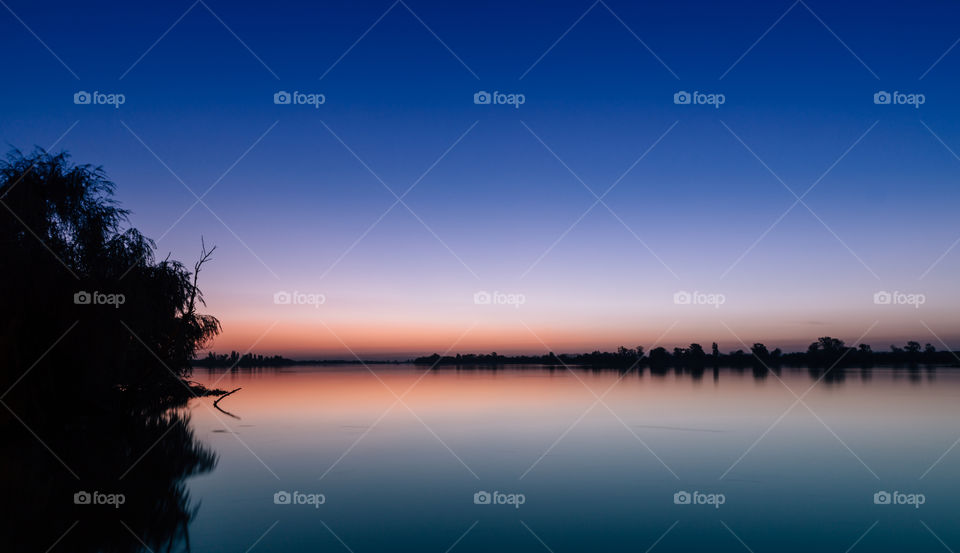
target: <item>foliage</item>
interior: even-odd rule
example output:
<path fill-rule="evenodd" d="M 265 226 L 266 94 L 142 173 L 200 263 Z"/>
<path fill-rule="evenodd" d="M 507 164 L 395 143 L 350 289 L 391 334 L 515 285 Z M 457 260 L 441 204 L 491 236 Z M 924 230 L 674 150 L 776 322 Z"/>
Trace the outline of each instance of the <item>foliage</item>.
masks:
<path fill-rule="evenodd" d="M 0 257 L 3 261 L 0 336 L 0 383 L 13 388 L 16 397 L 35 404 L 41 397 L 60 401 L 75 395 L 97 398 L 117 389 L 145 395 L 175 395 L 185 393 L 182 378 L 189 374 L 191 358 L 221 330 L 217 318 L 197 313 L 197 306 L 205 303 L 195 280 L 202 264 L 211 257 L 205 247 L 192 273 L 179 261 L 154 259 L 155 244 L 134 228 L 126 227 L 128 213 L 113 200 L 114 185 L 100 167 L 72 164 L 67 153 L 51 154 L 39 149 L 28 155 L 14 149 L 0 165 Z M 105 304 L 96 300 L 108 297 L 123 299 Z"/>

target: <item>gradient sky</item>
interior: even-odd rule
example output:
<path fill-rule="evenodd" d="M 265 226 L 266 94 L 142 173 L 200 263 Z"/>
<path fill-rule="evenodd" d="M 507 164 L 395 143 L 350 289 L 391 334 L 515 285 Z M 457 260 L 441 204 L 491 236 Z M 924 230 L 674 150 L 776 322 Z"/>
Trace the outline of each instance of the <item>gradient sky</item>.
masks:
<path fill-rule="evenodd" d="M 880 347 L 909 339 L 960 347 L 957 319 L 960 224 L 956 217 L 960 168 L 960 47 L 960 5 L 948 2 L 840 4 L 825 1 L 716 3 L 550 2 L 350 2 L 242 4 L 213 0 L 138 5 L 115 2 L 39 3 L 11 0 L 0 13 L 8 79 L 0 91 L 0 136 L 10 147 L 67 149 L 78 162 L 101 163 L 118 186 L 117 198 L 132 211 L 131 223 L 158 241 L 158 253 L 193 263 L 202 237 L 218 251 L 200 279 L 211 311 L 225 326 L 213 349 L 281 353 L 295 357 L 398 357 L 444 351 L 542 352 L 719 342 L 725 352 L 758 341 L 793 350 L 827 334 Z M 481 90 L 525 94 L 523 106 L 474 105 L 473 94 Z M 325 94 L 324 106 L 274 105 L 278 90 Z M 73 104 L 79 90 L 125 94 L 122 107 Z M 673 104 L 679 90 L 725 94 L 722 107 Z M 925 294 L 923 306 L 873 304 L 878 290 Z M 675 291 L 724 294 L 723 306 L 674 305 Z M 923 106 L 873 104 L 879 90 L 925 94 Z M 274 305 L 275 291 L 324 294 L 324 305 Z M 524 294 L 524 305 L 474 305 L 475 291 Z"/>

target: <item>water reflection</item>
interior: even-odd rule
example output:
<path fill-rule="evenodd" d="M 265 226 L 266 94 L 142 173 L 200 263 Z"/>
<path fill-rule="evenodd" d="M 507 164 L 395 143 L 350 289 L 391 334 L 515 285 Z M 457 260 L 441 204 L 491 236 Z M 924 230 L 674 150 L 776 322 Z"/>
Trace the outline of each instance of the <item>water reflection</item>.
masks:
<path fill-rule="evenodd" d="M 869 500 L 878 489 L 917 489 L 931 495 L 922 512 L 948 540 L 958 537 L 939 521 L 954 511 L 935 491 L 952 489 L 956 470 L 950 457 L 919 480 L 954 440 L 952 398 L 960 383 L 952 369 L 929 367 L 898 368 L 712 367 L 607 368 L 551 366 L 374 366 L 377 377 L 356 365 L 196 371 L 201 384 L 243 389 L 219 405 L 242 420 L 233 419 L 212 408 L 166 408 L 93 409 L 39 412 L 14 404 L 30 430 L 10 414 L 4 422 L 0 490 L 2 494 L 4 551 L 117 552 L 207 550 L 244 551 L 279 520 L 278 529 L 259 542 L 257 552 L 287 551 L 290 539 L 309 547 L 343 547 L 317 520 L 331 526 L 354 550 L 404 550 L 368 532 L 368 520 L 375 519 L 410 550 L 444 550 L 475 520 L 482 521 L 456 551 L 529 550 L 523 527 L 507 515 L 534 527 L 554 549 L 566 539 L 580 551 L 596 547 L 597 527 L 555 522 L 576 520 L 586 507 L 604 527 L 610 551 L 652 542 L 677 519 L 684 522 L 664 551 L 709 545 L 684 541 L 698 524 L 724 538 L 720 523 L 674 506 L 671 499 L 677 490 L 718 489 L 731 499 L 721 512 L 725 522 L 749 529 L 775 505 L 779 518 L 767 520 L 791 531 L 819 527 L 821 510 L 810 489 L 839 505 L 828 517 L 848 517 L 847 527 L 814 535 L 829 545 L 852 540 L 884 512 L 872 513 Z M 529 500 L 520 511 L 479 510 L 469 498 L 485 488 L 524 492 Z M 272 499 L 279 489 L 325 493 L 330 501 L 320 509 L 277 506 Z M 795 399 L 778 380 L 799 395 L 817 382 L 807 400 L 824 423 L 798 409 L 766 436 L 768 428 Z M 77 492 L 123 495 L 122 505 L 74 503 Z M 889 520 L 876 530 L 927 532 L 917 522 Z M 416 416 L 398 407 L 381 419 L 398 395 L 413 387 L 404 400 Z M 609 390 L 609 408 L 587 411 L 595 396 Z M 777 539 L 752 536 L 749 543 L 776 549 Z M 827 424 L 870 468 L 869 472 L 823 424 Z M 677 475 L 676 479 L 643 445 L 648 444 Z M 415 511 L 394 497 L 423 502 Z M 713 550 L 737 550 L 736 542 L 717 547 Z M 430 532 L 422 529 L 424 518 L 433 521 Z M 746 453 L 728 477 L 719 478 Z"/>
<path fill-rule="evenodd" d="M 744 375 L 750 375 L 757 381 L 781 378 L 785 373 L 794 375 L 806 372 L 812 381 L 832 385 L 840 385 L 851 376 L 861 381 L 870 381 L 875 367 L 871 365 L 856 367 L 844 366 L 830 367 L 826 366 L 792 367 L 755 363 L 741 366 L 684 367 L 656 366 L 626 367 L 605 367 L 574 365 L 440 365 L 429 370 L 440 373 L 444 371 L 486 373 L 494 374 L 505 371 L 532 370 L 549 374 L 566 373 L 616 374 L 623 379 L 632 376 L 643 378 L 646 374 L 661 378 L 673 376 L 699 381 L 709 372 L 715 382 L 719 382 L 723 374 L 739 379 Z M 881 370 L 891 371 L 896 379 L 904 378 L 913 383 L 919 383 L 924 380 L 933 381 L 939 368 L 949 370 L 953 368 L 934 365 L 904 364 L 884 367 Z M 421 371 L 429 367 L 419 367 Z M 245 370 L 236 368 L 234 372 Z M 374 371 L 382 370 L 374 367 Z M 283 369 L 269 369 L 275 371 Z M 263 369 L 256 371 L 262 373 Z"/>
<path fill-rule="evenodd" d="M 332 366 L 294 366 L 261 371 L 197 371 L 197 381 L 239 391 L 220 405 L 243 419 L 241 423 L 205 407 L 194 410 L 194 426 L 222 456 L 221 466 L 208 477 L 190 480 L 193 493 L 204 498 L 204 509 L 191 528 L 195 547 L 205 550 L 244 551 L 256 542 L 256 553 L 328 549 L 362 551 L 448 551 L 466 553 L 489 551 L 646 551 L 745 551 L 728 526 L 754 551 L 845 551 L 879 520 L 854 551 L 933 551 L 942 547 L 923 525 L 927 525 L 951 547 L 960 542 L 960 531 L 952 524 L 960 496 L 956 451 L 956 403 L 960 374 L 951 368 L 763 367 L 751 363 L 736 367 L 620 367 L 510 365 L 378 366 Z M 926 494 L 923 508 L 876 505 L 873 496 L 882 491 Z M 280 491 L 325 494 L 322 506 L 275 503 L 275 495 Z M 481 492 L 525 495 L 522 507 L 476 504 L 475 496 Z M 722 508 L 674 503 L 676 494 L 725 494 Z"/>
<path fill-rule="evenodd" d="M 4 551 L 54 551 L 132 553 L 147 550 L 156 552 L 190 550 L 189 526 L 200 506 L 190 498 L 185 483 L 186 477 L 211 471 L 218 464 L 215 454 L 196 440 L 185 407 L 163 410 L 128 409 L 122 413 L 94 412 L 48 413 L 40 420 L 6 420 L 2 449 L 3 469 L 0 473 L 0 496 L 3 500 Z"/>

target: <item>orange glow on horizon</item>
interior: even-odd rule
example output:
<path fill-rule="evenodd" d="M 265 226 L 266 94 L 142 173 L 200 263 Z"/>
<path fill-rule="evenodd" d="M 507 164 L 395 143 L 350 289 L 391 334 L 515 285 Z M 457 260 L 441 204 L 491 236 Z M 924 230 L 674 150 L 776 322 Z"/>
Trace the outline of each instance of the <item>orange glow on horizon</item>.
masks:
<path fill-rule="evenodd" d="M 641 345 L 648 351 L 654 347 L 685 347 L 694 341 L 708 349 L 715 340 L 723 352 L 749 348 L 754 342 L 763 342 L 771 349 L 779 347 L 785 351 L 802 350 L 819 336 L 838 336 L 852 346 L 871 325 L 873 321 L 848 319 L 832 324 L 784 323 L 779 325 L 759 322 L 740 323 L 703 319 L 680 321 L 652 320 L 641 323 L 624 324 L 620 321 L 582 321 L 579 328 L 540 321 L 480 322 L 464 320 L 445 322 L 417 322 L 301 321 L 223 321 L 224 332 L 211 343 L 207 350 L 222 353 L 233 351 L 272 355 L 277 354 L 298 359 L 353 359 L 354 353 L 364 359 L 402 360 L 421 355 L 496 352 L 504 355 L 558 353 L 579 353 L 597 350 L 611 351 L 622 345 L 631 348 Z M 885 350 L 893 343 L 903 344 L 908 338 L 940 345 L 923 326 L 903 324 L 896 326 L 880 324 L 862 340 L 878 350 Z"/>

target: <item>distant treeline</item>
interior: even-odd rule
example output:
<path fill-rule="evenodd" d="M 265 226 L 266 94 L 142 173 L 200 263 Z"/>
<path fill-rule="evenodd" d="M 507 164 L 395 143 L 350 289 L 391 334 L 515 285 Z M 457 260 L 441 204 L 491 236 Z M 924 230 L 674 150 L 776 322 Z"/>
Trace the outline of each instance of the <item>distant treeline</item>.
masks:
<path fill-rule="evenodd" d="M 659 346 L 646 353 L 644 346 L 629 348 L 621 346 L 614 352 L 599 352 L 572 354 L 517 355 L 511 356 L 500 355 L 495 352 L 488 354 L 460 354 L 442 357 L 438 354 L 416 358 L 405 362 L 426 365 L 504 365 L 508 364 L 555 365 L 575 365 L 599 367 L 624 367 L 637 366 L 659 368 L 675 367 L 698 368 L 713 366 L 735 367 L 794 366 L 827 367 L 870 367 L 876 365 L 908 366 L 921 364 L 960 365 L 960 354 L 947 350 L 938 350 L 930 343 L 923 345 L 915 341 L 909 341 L 902 347 L 891 345 L 887 351 L 874 351 L 870 345 L 862 344 L 856 347 L 849 347 L 841 340 L 830 337 L 821 337 L 804 352 L 784 353 L 779 347 L 771 351 L 762 343 L 756 343 L 747 351 L 740 349 L 727 353 L 720 353 L 718 343 L 713 343 L 709 353 L 700 344 L 694 343 L 685 348 L 667 349 Z M 213 368 L 230 367 L 278 367 L 300 365 L 383 364 L 398 364 L 404 361 L 364 360 L 295 360 L 276 355 L 270 356 L 232 351 L 228 354 L 208 353 L 206 357 L 195 359 L 192 366 Z"/>
<path fill-rule="evenodd" d="M 256 355 L 248 353 L 241 356 L 237 351 L 233 351 L 229 354 L 217 354 L 213 352 L 209 352 L 205 358 L 197 359 L 192 362 L 192 366 L 215 367 L 259 367 L 282 366 L 295 365 L 296 361 L 277 355 L 272 356 Z"/>
<path fill-rule="evenodd" d="M 514 364 L 581 365 L 600 367 L 628 367 L 633 366 L 657 368 L 677 367 L 698 368 L 709 366 L 747 367 L 752 366 L 869 367 L 876 365 L 896 365 L 943 364 L 958 365 L 958 354 L 948 350 L 938 351 L 933 345 L 910 341 L 903 347 L 891 345 L 888 351 L 875 351 L 867 344 L 849 348 L 842 340 L 830 337 L 821 337 L 804 352 L 784 353 L 779 347 L 771 351 L 762 343 L 755 343 L 748 352 L 741 349 L 727 353 L 721 353 L 717 343 L 713 343 L 709 354 L 700 344 L 694 343 L 685 348 L 675 348 L 671 351 L 661 347 L 654 348 L 648 354 L 642 346 L 631 348 L 620 346 L 616 352 L 599 352 L 576 354 L 556 354 L 504 356 L 496 353 L 443 356 L 436 354 L 414 359 L 412 363 L 430 365 L 493 365 Z"/>
<path fill-rule="evenodd" d="M 225 367 L 232 368 L 241 367 L 245 368 L 254 367 L 280 367 L 298 365 L 330 365 L 353 364 L 395 364 L 399 361 L 385 361 L 333 360 L 294 360 L 277 355 L 269 356 L 247 353 L 242 355 L 232 350 L 230 354 L 218 354 L 210 351 L 206 357 L 195 359 L 191 364 L 196 367 L 219 368 Z"/>

